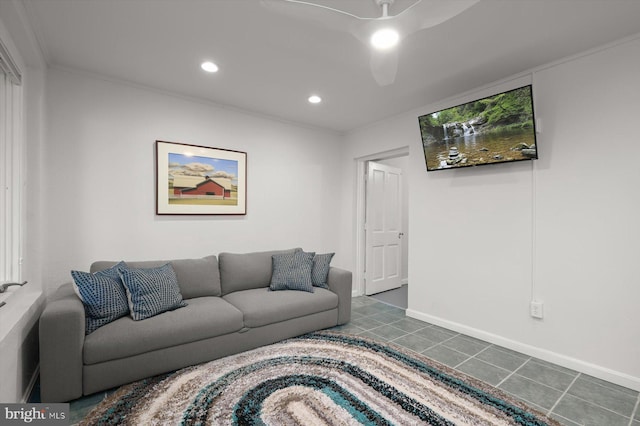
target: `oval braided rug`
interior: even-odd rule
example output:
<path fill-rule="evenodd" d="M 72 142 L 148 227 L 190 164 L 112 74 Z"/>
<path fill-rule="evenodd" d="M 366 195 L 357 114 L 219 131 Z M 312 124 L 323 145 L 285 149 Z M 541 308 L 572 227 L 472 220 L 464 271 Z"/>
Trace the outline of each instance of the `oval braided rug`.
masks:
<path fill-rule="evenodd" d="M 247 425 L 347 425 L 365 424 L 380 425 L 559 425 L 555 422 L 492 387 L 409 350 L 363 338 L 334 332 L 325 331 L 310 334 L 164 375 L 123 386 L 102 402 L 83 420 L 82 424 L 127 424 L 131 425 L 174 424 Z"/>

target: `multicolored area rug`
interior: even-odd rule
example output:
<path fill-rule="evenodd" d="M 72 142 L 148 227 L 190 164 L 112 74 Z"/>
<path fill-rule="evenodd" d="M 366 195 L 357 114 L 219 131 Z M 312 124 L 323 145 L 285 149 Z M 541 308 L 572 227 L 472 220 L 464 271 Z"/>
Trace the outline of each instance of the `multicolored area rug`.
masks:
<path fill-rule="evenodd" d="M 149 425 L 153 424 L 266 425 L 420 425 L 559 425 L 555 422 L 494 388 L 420 355 L 400 347 L 340 333 L 325 331 L 311 334 L 124 386 L 102 402 L 82 422 L 87 425 L 107 424 Z"/>

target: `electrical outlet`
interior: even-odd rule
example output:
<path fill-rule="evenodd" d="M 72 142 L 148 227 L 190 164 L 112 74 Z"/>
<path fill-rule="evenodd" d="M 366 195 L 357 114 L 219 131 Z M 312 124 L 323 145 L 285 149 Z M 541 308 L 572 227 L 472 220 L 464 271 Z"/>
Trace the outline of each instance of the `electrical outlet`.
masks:
<path fill-rule="evenodd" d="M 537 301 L 531 301 L 530 306 L 530 313 L 531 317 L 541 319 L 543 318 L 543 302 Z"/>

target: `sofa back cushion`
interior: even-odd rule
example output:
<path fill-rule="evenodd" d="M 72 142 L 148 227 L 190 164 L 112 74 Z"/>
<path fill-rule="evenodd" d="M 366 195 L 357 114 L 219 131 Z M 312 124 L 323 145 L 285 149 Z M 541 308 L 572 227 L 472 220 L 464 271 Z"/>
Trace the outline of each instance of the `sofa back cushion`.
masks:
<path fill-rule="evenodd" d="M 126 261 L 127 266 L 131 268 L 143 268 L 141 269 L 155 268 L 170 263 L 174 270 L 176 275 L 179 288 L 184 299 L 208 296 L 221 296 L 220 275 L 218 268 L 218 262 L 216 256 L 212 255 L 201 259 L 185 259 L 169 260 L 147 261 L 136 261 L 132 262 Z M 109 268 L 118 263 L 111 261 L 97 261 L 92 264 L 90 270 L 92 273 Z"/>
<path fill-rule="evenodd" d="M 277 254 L 292 253 L 299 249 L 292 249 L 288 250 L 282 250 L 258 252 L 240 254 L 232 253 L 219 253 L 219 262 L 222 296 L 237 291 L 253 289 L 265 287 L 269 287 L 271 281 L 272 271 L 272 256 Z"/>

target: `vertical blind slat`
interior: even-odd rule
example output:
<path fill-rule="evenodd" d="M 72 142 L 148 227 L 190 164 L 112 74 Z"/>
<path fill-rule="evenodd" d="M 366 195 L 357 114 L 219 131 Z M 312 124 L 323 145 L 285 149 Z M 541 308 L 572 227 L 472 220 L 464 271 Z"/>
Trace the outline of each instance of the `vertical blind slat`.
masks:
<path fill-rule="evenodd" d="M 21 279 L 20 261 L 22 241 L 22 195 L 23 151 L 21 130 L 22 110 L 22 94 L 21 87 L 13 83 L 6 74 L 0 72 L 0 225 L 0 281 L 16 281 Z"/>

